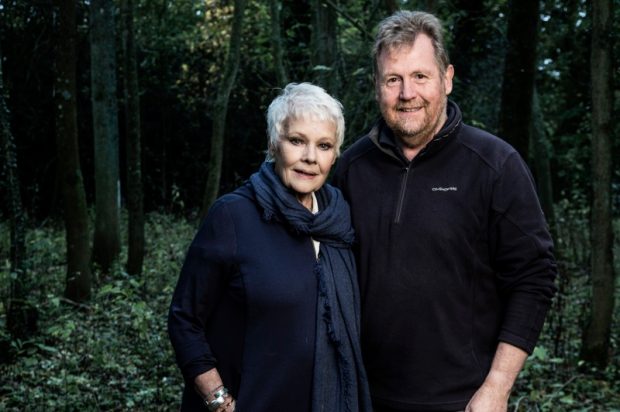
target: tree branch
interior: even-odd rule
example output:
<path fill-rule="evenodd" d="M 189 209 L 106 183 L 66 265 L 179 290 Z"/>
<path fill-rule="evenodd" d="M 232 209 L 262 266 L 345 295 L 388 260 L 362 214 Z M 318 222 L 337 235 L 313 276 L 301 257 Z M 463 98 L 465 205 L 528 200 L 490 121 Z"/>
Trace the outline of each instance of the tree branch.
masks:
<path fill-rule="evenodd" d="M 334 9 L 337 13 L 347 20 L 356 28 L 366 37 L 370 40 L 375 40 L 371 33 L 368 32 L 365 27 L 352 17 L 345 11 L 341 9 L 338 5 L 334 4 L 331 0 L 322 0 L 323 4 L 327 5 Z"/>

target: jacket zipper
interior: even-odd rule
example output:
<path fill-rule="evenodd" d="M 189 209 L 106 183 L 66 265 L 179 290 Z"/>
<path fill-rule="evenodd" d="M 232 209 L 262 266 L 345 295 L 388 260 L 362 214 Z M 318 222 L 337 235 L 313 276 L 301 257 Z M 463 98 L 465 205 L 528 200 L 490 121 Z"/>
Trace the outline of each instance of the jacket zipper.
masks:
<path fill-rule="evenodd" d="M 409 172 L 411 168 L 411 165 L 407 165 L 404 169 L 404 173 L 403 177 L 401 181 L 401 186 L 398 200 L 394 222 L 397 225 L 400 221 L 401 215 L 405 197 Z"/>

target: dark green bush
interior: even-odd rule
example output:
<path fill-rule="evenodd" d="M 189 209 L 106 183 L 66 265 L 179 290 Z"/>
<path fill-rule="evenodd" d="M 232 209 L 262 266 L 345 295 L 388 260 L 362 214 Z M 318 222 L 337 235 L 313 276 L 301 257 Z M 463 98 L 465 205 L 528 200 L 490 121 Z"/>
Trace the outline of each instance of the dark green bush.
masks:
<path fill-rule="evenodd" d="M 0 367 L 0 411 L 169 411 L 178 409 L 182 387 L 182 379 L 176 367 L 166 331 L 167 310 L 185 252 L 197 227 L 184 219 L 151 213 L 147 222 L 147 251 L 143 277 L 132 278 L 118 268 L 104 281 L 96 281 L 92 301 L 84 305 L 66 301 L 62 296 L 65 275 L 64 256 L 64 235 L 61 227 L 50 224 L 28 231 L 28 270 L 38 286 L 30 296 L 39 311 L 39 334 L 23 341 L 11 340 L 4 328 L 4 305 L 0 307 L 0 342 L 4 343 Z M 589 280 L 587 263 L 587 214 L 569 215 L 560 208 L 558 213 L 566 230 L 559 230 L 557 242 L 568 254 L 561 257 L 562 284 L 546 323 L 540 342 L 521 375 L 511 398 L 511 411 L 620 411 L 620 362 L 617 355 L 618 309 L 612 335 L 612 364 L 605 370 L 592 369 L 578 360 L 581 331 L 589 297 Z M 0 292 L 5 301 L 8 294 L 8 229 L 6 223 L 0 223 L 0 258 L 3 266 L 0 275 Z"/>

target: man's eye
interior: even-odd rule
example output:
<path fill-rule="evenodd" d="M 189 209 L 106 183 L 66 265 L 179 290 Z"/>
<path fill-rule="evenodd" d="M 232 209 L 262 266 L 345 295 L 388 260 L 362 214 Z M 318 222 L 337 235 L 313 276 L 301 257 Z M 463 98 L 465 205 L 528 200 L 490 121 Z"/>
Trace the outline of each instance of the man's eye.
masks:
<path fill-rule="evenodd" d="M 386 80 L 387 85 L 395 85 L 399 83 L 400 79 L 397 77 L 391 77 Z"/>

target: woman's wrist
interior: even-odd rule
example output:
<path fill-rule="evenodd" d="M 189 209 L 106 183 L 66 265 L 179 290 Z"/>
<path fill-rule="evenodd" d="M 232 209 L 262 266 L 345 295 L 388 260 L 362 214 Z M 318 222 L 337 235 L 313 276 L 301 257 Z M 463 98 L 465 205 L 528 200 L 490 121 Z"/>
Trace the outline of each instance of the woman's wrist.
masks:
<path fill-rule="evenodd" d="M 197 376 L 194 380 L 194 385 L 197 392 L 203 400 L 210 400 L 214 397 L 211 395 L 219 389 L 224 386 L 223 382 L 216 368 L 210 370 Z"/>
<path fill-rule="evenodd" d="M 234 400 L 223 383 L 223 382 L 217 370 L 214 368 L 206 372 L 197 376 L 194 380 L 194 385 L 197 392 L 203 400 L 209 411 L 217 412 L 230 411 L 234 410 Z"/>
<path fill-rule="evenodd" d="M 227 393 L 227 389 L 223 386 L 225 385 L 221 384 L 208 391 L 204 397 L 205 400 L 211 400 L 217 397 L 217 393 L 221 390 L 224 389 Z"/>
<path fill-rule="evenodd" d="M 223 385 L 221 385 L 210 393 L 205 400 L 205 405 L 206 403 L 208 409 L 213 412 L 217 411 L 221 408 L 225 408 L 229 405 L 231 401 L 229 396 L 228 391 Z"/>

